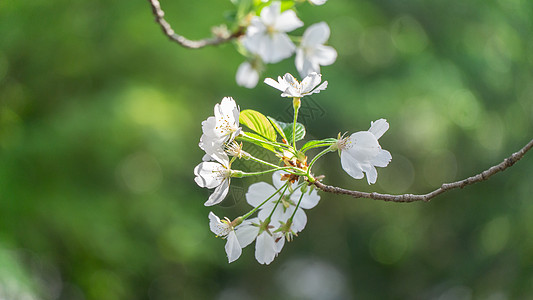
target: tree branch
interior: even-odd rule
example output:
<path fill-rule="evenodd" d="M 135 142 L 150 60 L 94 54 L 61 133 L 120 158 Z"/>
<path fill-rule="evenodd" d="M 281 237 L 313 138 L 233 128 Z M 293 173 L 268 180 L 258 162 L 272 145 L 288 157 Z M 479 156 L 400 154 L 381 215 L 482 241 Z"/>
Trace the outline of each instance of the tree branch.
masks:
<path fill-rule="evenodd" d="M 502 162 L 478 174 L 462 180 L 450 183 L 445 183 L 439 188 L 426 194 L 419 195 L 407 194 L 396 195 L 376 193 L 374 192 L 370 193 L 366 192 L 354 191 L 349 190 L 332 186 L 326 185 L 317 180 L 313 184 L 319 189 L 326 192 L 338 194 L 343 194 L 351 196 L 355 198 L 366 198 L 394 202 L 408 202 L 423 201 L 428 202 L 433 198 L 447 191 L 458 188 L 464 188 L 465 186 L 487 180 L 493 175 L 499 172 L 501 172 L 515 164 L 519 160 L 533 147 L 533 139 L 521 149 L 502 161 Z"/>
<path fill-rule="evenodd" d="M 155 20 L 160 26 L 164 34 L 171 40 L 177 43 L 183 47 L 191 49 L 197 49 L 212 45 L 217 45 L 228 42 L 234 39 L 239 37 L 244 34 L 245 29 L 244 27 L 240 27 L 234 32 L 230 34 L 223 34 L 210 38 L 203 39 L 195 41 L 194 40 L 190 40 L 176 33 L 175 32 L 170 25 L 164 18 L 165 13 L 161 8 L 160 4 L 158 0 L 148 0 L 152 8 L 153 15 L 155 16 Z"/>

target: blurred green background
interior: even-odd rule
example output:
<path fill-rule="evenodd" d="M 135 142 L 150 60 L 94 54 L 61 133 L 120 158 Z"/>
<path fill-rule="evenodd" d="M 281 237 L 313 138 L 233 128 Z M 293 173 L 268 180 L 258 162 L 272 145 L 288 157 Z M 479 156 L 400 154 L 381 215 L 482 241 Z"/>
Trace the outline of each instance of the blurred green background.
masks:
<path fill-rule="evenodd" d="M 201 132 L 201 123 L 224 96 L 233 96 L 242 109 L 253 109 L 289 122 L 290 102 L 279 97 L 279 92 L 261 83 L 253 91 L 238 87 L 234 81 L 236 68 L 243 60 L 231 44 L 190 51 L 168 41 L 154 21 L 148 1 L 55 0 L 4 1 L 0 2 L 0 299 L 527 299 L 533 299 L 533 154 L 490 181 L 441 195 L 429 203 L 397 204 L 325 194 L 317 207 L 308 212 L 308 227 L 268 266 L 259 265 L 254 258 L 254 246 L 247 247 L 238 262 L 227 264 L 223 241 L 209 232 L 207 214 L 211 210 L 220 216 L 235 217 L 248 210 L 243 195 L 249 182 L 234 180 L 231 194 L 223 204 L 209 209 L 202 205 L 210 193 L 194 184 L 192 171 L 204 155 L 197 145 Z M 364 180 L 354 180 L 342 171 L 337 154 L 330 154 L 317 164 L 317 172 L 327 175 L 325 182 L 348 188 L 393 193 L 425 193 L 445 182 L 461 179 L 484 170 L 523 146 L 533 135 L 533 2 L 524 0 L 475 1 L 392 1 L 330 0 L 323 6 L 301 5 L 297 13 L 307 26 L 325 20 L 331 27 L 330 43 L 339 53 L 337 63 L 321 70 L 330 85 L 326 91 L 304 100 L 301 116 L 311 138 L 335 137 L 338 132 L 367 130 L 371 121 L 384 117 L 392 126 L 379 142 L 394 157 L 388 168 L 380 169 L 377 184 L 369 187 Z M 168 20 L 178 32 L 192 39 L 209 36 L 210 27 L 225 22 L 224 13 L 233 9 L 230 1 L 194 1 L 161 1 Z M 296 72 L 292 58 L 268 67 L 267 78 Z"/>

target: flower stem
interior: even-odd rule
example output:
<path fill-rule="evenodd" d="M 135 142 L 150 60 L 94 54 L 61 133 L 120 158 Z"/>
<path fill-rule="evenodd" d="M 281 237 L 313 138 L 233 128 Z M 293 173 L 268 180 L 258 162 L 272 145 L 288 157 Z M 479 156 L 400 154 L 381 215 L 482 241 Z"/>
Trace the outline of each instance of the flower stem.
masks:
<path fill-rule="evenodd" d="M 295 149 L 296 151 L 296 145 L 295 136 L 296 126 L 298 114 L 299 109 L 301 105 L 301 98 L 295 97 L 293 99 L 294 116 L 293 127 L 292 137 L 294 150 Z"/>
<path fill-rule="evenodd" d="M 310 163 L 307 170 L 307 175 L 309 175 L 311 170 L 311 169 L 316 161 L 322 156 L 331 151 L 329 147 L 326 149 L 325 149 L 315 156 Z"/>
<path fill-rule="evenodd" d="M 302 192 L 298 202 L 295 209 L 292 214 L 290 218 L 288 219 L 292 221 L 294 216 L 295 216 L 296 212 L 299 207 L 304 195 L 304 192 Z"/>

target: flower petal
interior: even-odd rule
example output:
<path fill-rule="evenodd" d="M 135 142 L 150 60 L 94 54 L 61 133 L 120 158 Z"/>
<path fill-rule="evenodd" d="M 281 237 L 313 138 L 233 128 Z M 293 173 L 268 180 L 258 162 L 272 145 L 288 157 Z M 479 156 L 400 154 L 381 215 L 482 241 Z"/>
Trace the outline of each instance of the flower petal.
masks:
<path fill-rule="evenodd" d="M 321 75 L 313 72 L 308 75 L 302 80 L 301 85 L 301 93 L 303 94 L 307 94 L 321 82 Z"/>
<path fill-rule="evenodd" d="M 260 182 L 251 184 L 245 196 L 247 201 L 251 206 L 256 207 L 258 206 L 273 194 L 276 192 L 276 189 L 271 185 L 265 182 Z"/>
<path fill-rule="evenodd" d="M 389 163 L 391 161 L 392 157 L 389 151 L 381 149 L 380 150 L 376 156 L 376 157 L 373 158 L 371 162 L 374 166 L 379 167 L 386 167 Z"/>
<path fill-rule="evenodd" d="M 311 92 L 311 94 L 318 93 L 321 91 L 326 89 L 328 85 L 328 81 L 324 81 L 323 83 Z"/>
<path fill-rule="evenodd" d="M 282 60 L 291 56 L 294 52 L 296 48 L 294 44 L 286 34 L 282 33 L 275 33 L 270 36 L 268 36 L 262 41 L 262 45 L 259 50 L 259 54 L 263 60 L 267 63 L 276 63 Z"/>
<path fill-rule="evenodd" d="M 258 226 L 253 225 L 254 223 L 258 223 L 258 218 L 248 220 L 244 221 L 241 225 L 237 226 L 235 230 L 237 238 L 242 249 L 250 244 L 257 238 L 259 230 Z"/>
<path fill-rule="evenodd" d="M 297 233 L 301 231 L 305 228 L 307 221 L 307 217 L 303 209 L 299 208 L 298 208 L 296 212 L 293 221 L 293 225 L 290 227 Z"/>
<path fill-rule="evenodd" d="M 242 253 L 242 249 L 240 245 L 236 235 L 234 231 L 232 231 L 228 234 L 227 241 L 225 246 L 225 250 L 228 258 L 229 263 L 230 263 L 238 259 Z"/>
<path fill-rule="evenodd" d="M 277 20 L 280 16 L 281 7 L 281 3 L 279 2 L 274 2 L 269 6 L 265 7 L 261 10 L 260 17 L 261 20 L 265 25 L 270 26 L 274 25 Z"/>
<path fill-rule="evenodd" d="M 238 85 L 243 86 L 247 88 L 253 88 L 257 85 L 259 78 L 259 73 L 252 66 L 249 62 L 243 62 L 239 67 L 236 74 L 236 81 Z"/>
<path fill-rule="evenodd" d="M 227 195 L 229 191 L 230 179 L 225 179 L 227 180 L 223 180 L 222 184 L 219 185 L 204 204 L 206 206 L 210 206 L 215 205 L 223 201 Z"/>
<path fill-rule="evenodd" d="M 358 161 L 350 155 L 345 151 L 341 151 L 341 164 L 343 169 L 351 176 L 356 179 L 360 179 L 364 177 L 361 167 Z"/>
<path fill-rule="evenodd" d="M 257 261 L 262 264 L 270 264 L 274 259 L 276 255 L 276 251 L 275 242 L 272 236 L 270 236 L 265 230 L 257 237 L 256 244 L 256 249 L 255 256 Z"/>
<path fill-rule="evenodd" d="M 313 55 L 313 62 L 317 63 L 317 64 L 325 66 L 330 65 L 334 63 L 337 57 L 337 52 L 333 47 L 329 46 L 322 45 L 318 45 L 314 48 Z"/>
<path fill-rule="evenodd" d="M 289 32 L 294 30 L 303 26 L 304 24 L 297 16 L 295 12 L 292 10 L 286 10 L 278 17 L 273 25 L 274 29 L 280 32 Z"/>
<path fill-rule="evenodd" d="M 320 22 L 312 25 L 307 28 L 302 36 L 302 40 L 301 45 L 305 47 L 308 46 L 314 46 L 326 43 L 329 38 L 330 34 L 330 29 L 328 25 L 324 22 Z"/>
<path fill-rule="evenodd" d="M 371 132 L 378 140 L 389 128 L 389 125 L 386 119 L 380 119 L 373 122 L 371 122 L 371 126 L 369 130 L 367 131 Z"/>
<path fill-rule="evenodd" d="M 318 194 L 317 190 L 314 189 L 309 192 L 304 193 L 304 195 L 300 204 L 300 207 L 306 209 L 310 209 L 314 207 L 319 203 L 320 197 Z M 297 203 L 299 200 L 301 194 L 301 190 L 296 190 L 290 197 L 293 202 Z"/>

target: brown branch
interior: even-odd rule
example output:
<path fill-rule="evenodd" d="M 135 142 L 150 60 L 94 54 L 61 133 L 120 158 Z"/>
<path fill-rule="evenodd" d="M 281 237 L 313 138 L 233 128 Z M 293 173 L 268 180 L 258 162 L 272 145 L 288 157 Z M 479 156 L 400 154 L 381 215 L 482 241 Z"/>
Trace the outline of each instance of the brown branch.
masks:
<path fill-rule="evenodd" d="M 222 34 L 219 36 L 212 37 L 194 41 L 195 40 L 190 40 L 176 33 L 175 32 L 170 25 L 164 18 L 165 13 L 161 8 L 160 4 L 158 0 L 148 0 L 152 8 L 153 15 L 155 16 L 155 20 L 160 26 L 164 34 L 171 40 L 186 48 L 197 49 L 212 45 L 217 45 L 228 42 L 234 39 L 239 37 L 244 34 L 244 27 L 240 27 L 234 32 L 230 34 Z"/>
<path fill-rule="evenodd" d="M 419 195 L 407 194 L 398 195 L 384 194 L 372 192 L 372 193 L 349 190 L 332 186 L 326 185 L 317 180 L 313 183 L 316 187 L 323 191 L 331 193 L 349 195 L 355 198 L 367 198 L 377 200 L 396 202 L 408 202 L 423 201 L 428 202 L 433 198 L 447 191 L 458 188 L 462 188 L 466 186 L 486 180 L 496 173 L 501 172 L 515 164 L 519 160 L 533 147 L 533 139 L 521 149 L 502 161 L 502 162 L 478 174 L 456 182 L 442 184 L 440 188 L 426 194 Z"/>

